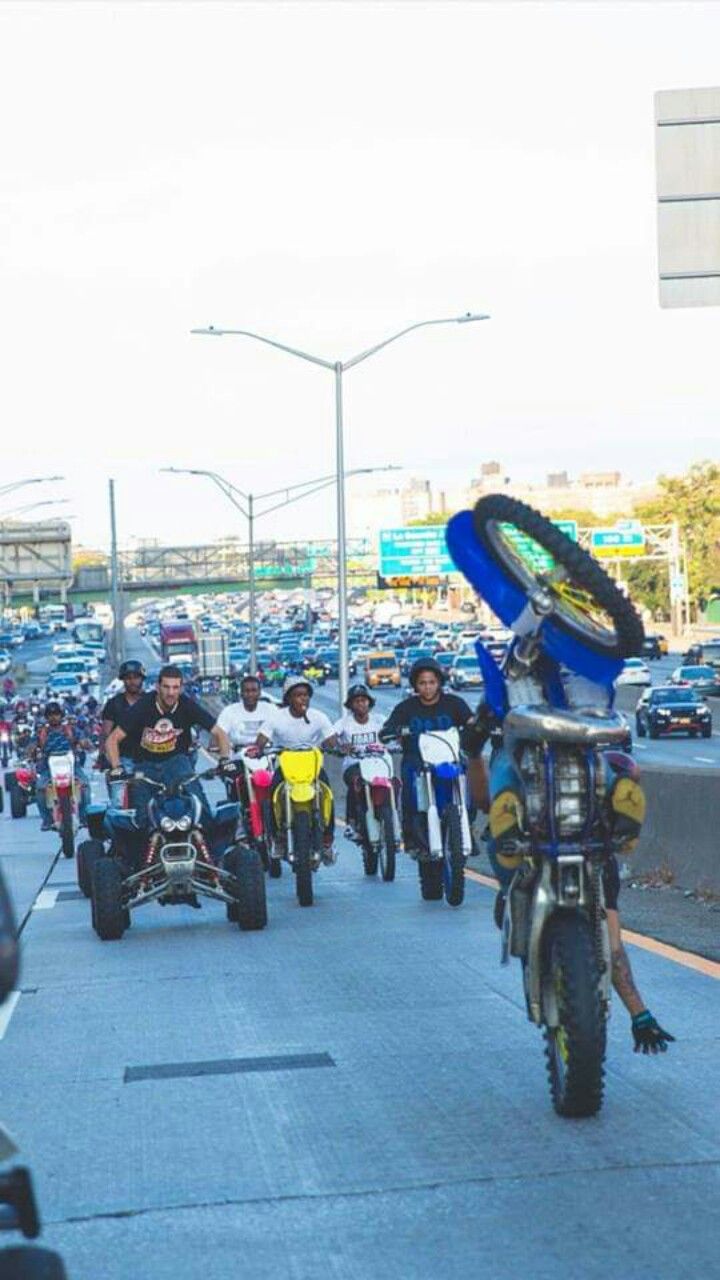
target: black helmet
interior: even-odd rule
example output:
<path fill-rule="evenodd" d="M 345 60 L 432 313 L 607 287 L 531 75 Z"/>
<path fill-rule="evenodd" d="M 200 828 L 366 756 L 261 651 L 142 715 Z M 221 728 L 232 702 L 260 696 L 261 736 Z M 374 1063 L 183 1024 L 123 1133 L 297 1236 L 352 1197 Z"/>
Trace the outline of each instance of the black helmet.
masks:
<path fill-rule="evenodd" d="M 56 701 L 49 701 L 45 707 L 45 717 L 48 718 L 54 714 L 58 714 L 62 716 L 64 714 L 63 709 L 60 703 Z"/>
<path fill-rule="evenodd" d="M 363 683 L 358 683 L 351 686 L 348 690 L 347 698 L 344 703 L 345 708 L 350 709 L 352 701 L 359 696 L 363 696 L 368 699 L 371 708 L 375 705 L 375 701 L 368 689 Z"/>
<path fill-rule="evenodd" d="M 119 669 L 119 678 L 123 678 L 128 675 L 139 675 L 145 679 L 146 672 L 141 662 L 137 660 L 127 660 L 122 663 Z"/>
<path fill-rule="evenodd" d="M 409 672 L 409 682 L 413 689 L 415 689 L 417 680 L 420 674 L 425 671 L 434 674 L 442 685 L 445 679 L 445 672 L 438 662 L 434 658 L 428 657 L 416 659 Z"/>

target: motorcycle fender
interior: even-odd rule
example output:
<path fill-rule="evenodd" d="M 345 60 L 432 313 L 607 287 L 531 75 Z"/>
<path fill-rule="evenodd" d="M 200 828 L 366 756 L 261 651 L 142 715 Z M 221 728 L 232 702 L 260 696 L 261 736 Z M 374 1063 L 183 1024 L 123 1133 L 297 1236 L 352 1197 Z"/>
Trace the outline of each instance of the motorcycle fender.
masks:
<path fill-rule="evenodd" d="M 388 795 L 391 790 L 389 782 L 384 779 L 374 779 L 370 787 L 372 806 L 376 808 L 382 808 L 388 798 Z"/>
<path fill-rule="evenodd" d="M 248 813 L 250 832 L 253 838 L 258 839 L 263 833 L 263 829 L 261 809 L 257 798 L 253 798 L 250 802 L 248 808 Z"/>
<path fill-rule="evenodd" d="M 309 782 L 295 782 L 290 785 L 290 793 L 293 804 L 307 804 L 314 798 L 315 792 L 315 785 Z"/>
<path fill-rule="evenodd" d="M 331 788 L 325 783 L 321 781 L 319 783 L 319 792 L 320 806 L 323 823 L 327 827 L 331 822 L 333 810 L 333 796 Z"/>
<path fill-rule="evenodd" d="M 552 864 L 546 860 L 533 895 L 530 935 L 529 939 L 527 961 L 525 968 L 525 979 L 529 1018 L 539 1026 L 545 1021 L 549 1027 L 557 1024 L 557 1008 L 550 1007 L 554 1004 L 554 994 L 542 991 L 544 935 L 546 925 L 556 908 L 556 897 L 552 882 Z M 547 997 L 547 1007 L 544 1007 L 543 995 Z"/>

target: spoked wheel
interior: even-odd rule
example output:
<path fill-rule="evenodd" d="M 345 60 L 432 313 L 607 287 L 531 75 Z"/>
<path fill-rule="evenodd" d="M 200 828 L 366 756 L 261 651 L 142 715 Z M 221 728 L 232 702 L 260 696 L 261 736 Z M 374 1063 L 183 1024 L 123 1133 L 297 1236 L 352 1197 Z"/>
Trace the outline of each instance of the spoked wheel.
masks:
<path fill-rule="evenodd" d="M 444 865 L 442 860 L 418 860 L 418 869 L 422 899 L 428 901 L 437 901 L 443 899 L 443 885 Z"/>
<path fill-rule="evenodd" d="M 547 1064 L 553 1103 L 558 1114 L 568 1117 L 586 1117 L 596 1114 L 602 1105 L 606 1040 L 605 1022 L 601 1007 L 599 974 L 591 927 L 585 916 L 557 914 L 550 922 L 547 941 L 547 969 L 545 981 L 551 985 L 558 1006 L 559 1026 L 545 1030 Z"/>
<path fill-rule="evenodd" d="M 388 802 L 383 807 L 381 818 L 381 828 L 382 836 L 379 851 L 379 861 L 382 878 L 384 882 L 391 882 L 395 880 L 397 844 L 392 807 Z"/>
<path fill-rule="evenodd" d="M 60 828 L 62 852 L 67 859 L 75 856 L 75 841 L 73 825 L 72 806 L 71 798 L 66 792 L 59 796 L 59 804 L 61 820 Z"/>
<path fill-rule="evenodd" d="M 465 857 L 463 853 L 461 816 L 456 805 L 452 804 L 447 807 L 442 816 L 444 856 L 443 865 L 443 882 L 445 897 L 448 904 L 455 907 L 463 903 L 465 891 Z"/>
<path fill-rule="evenodd" d="M 308 907 L 313 905 L 313 891 L 311 857 L 312 834 L 310 813 L 306 810 L 295 810 L 293 822 L 294 866 L 296 881 L 296 893 L 298 902 L 301 907 Z"/>
<path fill-rule="evenodd" d="M 549 520 L 527 504 L 501 494 L 492 494 L 478 500 L 473 515 L 475 532 L 487 552 L 518 588 L 530 597 L 540 587 L 548 592 L 552 600 L 554 622 L 566 633 L 595 652 L 607 657 L 620 659 L 641 654 L 644 637 L 642 622 L 633 605 L 590 554 L 570 539 Z"/>

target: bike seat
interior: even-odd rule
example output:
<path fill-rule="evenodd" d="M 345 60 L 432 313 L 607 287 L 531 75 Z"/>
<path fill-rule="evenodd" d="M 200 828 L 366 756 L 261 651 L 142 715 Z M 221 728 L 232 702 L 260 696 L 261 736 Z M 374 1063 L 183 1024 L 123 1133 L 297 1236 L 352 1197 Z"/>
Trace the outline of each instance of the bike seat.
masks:
<path fill-rule="evenodd" d="M 545 704 L 537 706 L 518 706 L 509 711 L 503 721 L 503 737 L 510 748 L 523 741 L 575 744 L 586 746 L 609 746 L 621 744 L 627 738 L 627 725 L 616 712 L 596 712 L 591 709 L 579 710 L 557 708 Z"/>

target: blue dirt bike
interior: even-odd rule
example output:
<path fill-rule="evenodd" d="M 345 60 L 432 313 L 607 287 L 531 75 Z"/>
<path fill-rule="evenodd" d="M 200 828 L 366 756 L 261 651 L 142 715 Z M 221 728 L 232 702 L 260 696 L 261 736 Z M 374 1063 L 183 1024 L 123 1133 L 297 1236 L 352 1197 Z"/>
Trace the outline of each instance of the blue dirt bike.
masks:
<path fill-rule="evenodd" d="M 490 768 L 492 851 L 496 868 L 508 891 L 502 899 L 503 962 L 511 955 L 521 959 L 528 1018 L 544 1030 L 551 1091 L 556 1111 L 565 1116 L 587 1116 L 599 1111 L 602 1101 L 607 1019 L 610 1007 L 611 971 L 604 888 L 615 853 L 627 848 L 628 835 L 609 802 L 610 793 L 636 774 L 633 760 L 621 754 L 627 731 L 623 719 L 612 710 L 613 685 L 626 657 L 640 653 L 645 634 L 634 607 L 592 557 L 537 511 L 506 495 L 489 495 L 448 522 L 447 543 L 455 564 L 515 636 L 500 667 L 479 641 L 476 647 L 485 683 L 486 702 L 480 714 L 495 746 Z"/>

